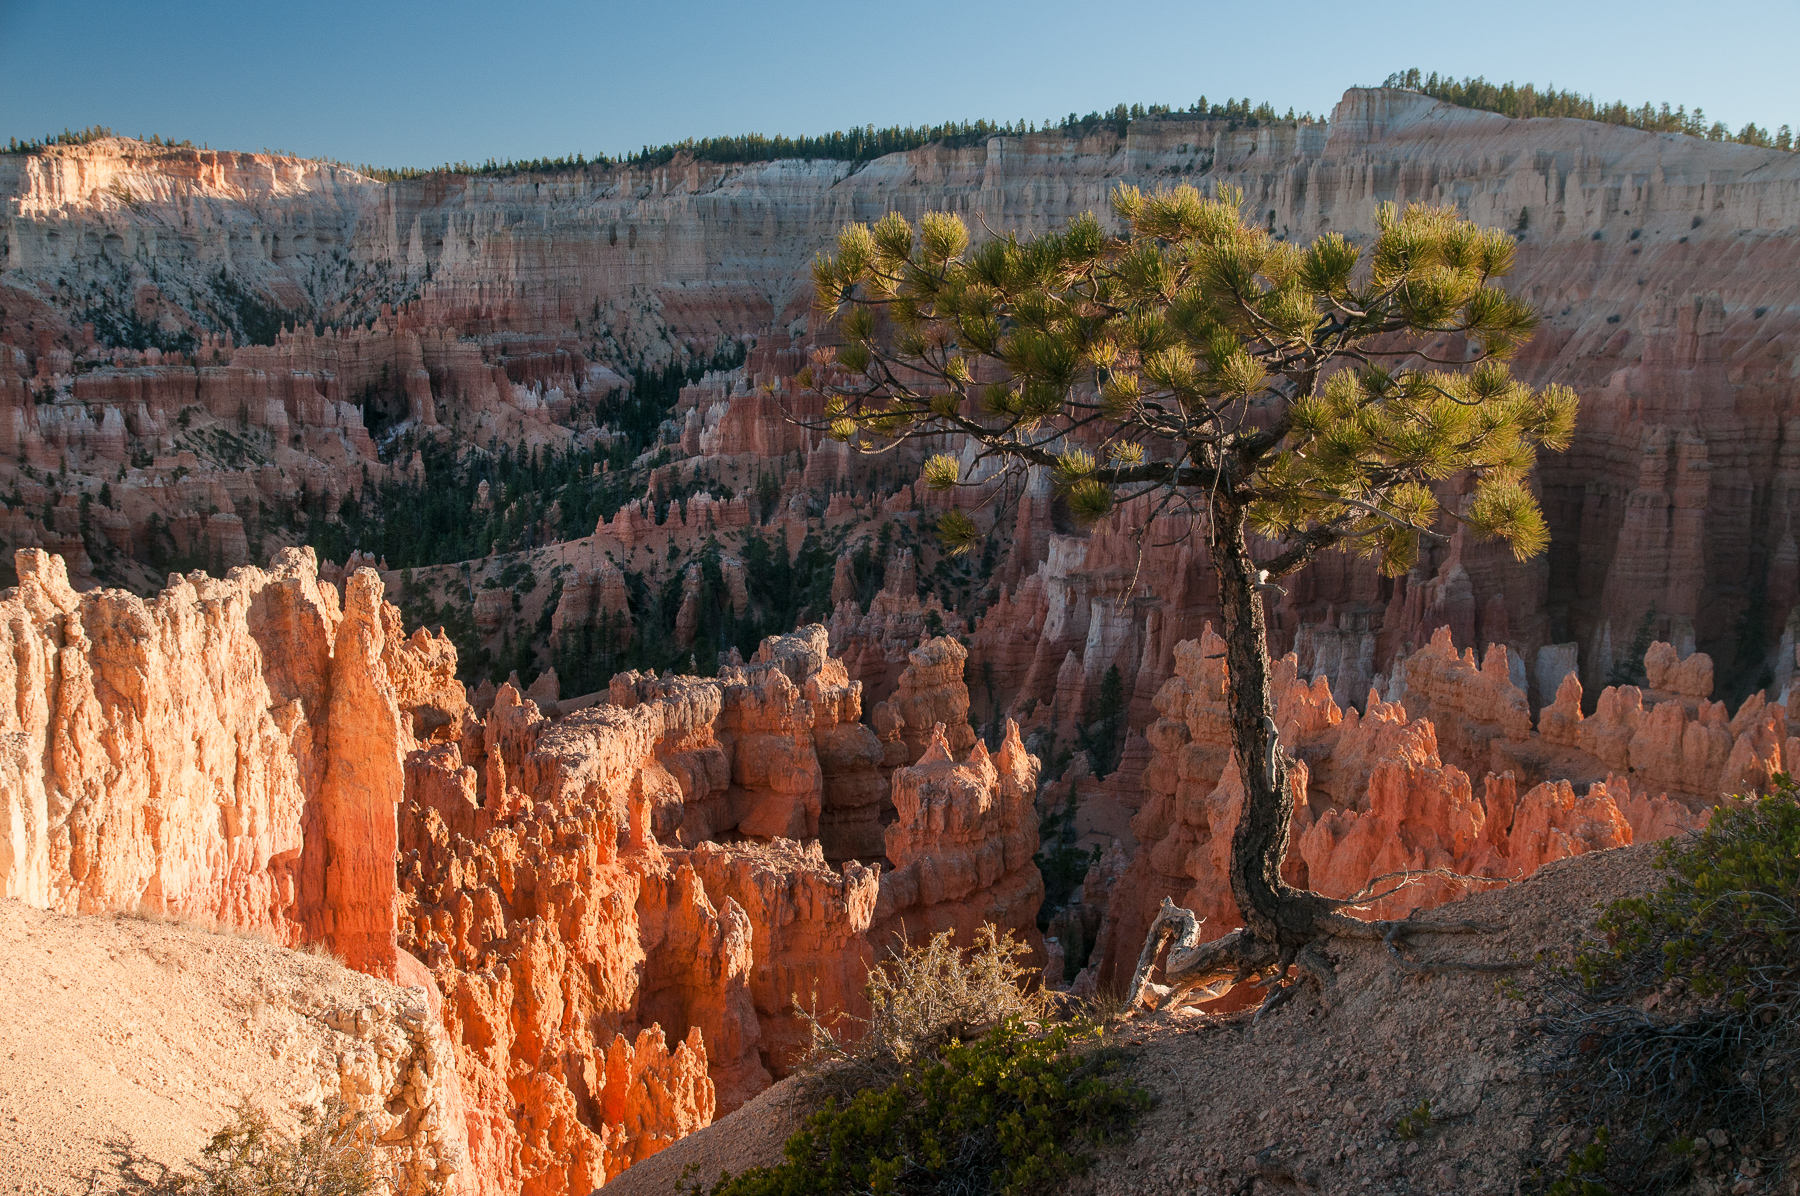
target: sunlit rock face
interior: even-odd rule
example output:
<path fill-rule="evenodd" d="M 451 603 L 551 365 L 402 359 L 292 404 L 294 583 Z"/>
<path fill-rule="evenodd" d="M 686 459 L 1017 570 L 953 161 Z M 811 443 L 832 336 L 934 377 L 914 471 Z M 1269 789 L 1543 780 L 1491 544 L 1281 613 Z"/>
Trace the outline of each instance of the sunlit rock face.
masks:
<path fill-rule="evenodd" d="M 1230 181 L 1277 236 L 1370 238 L 1379 202 L 1448 202 L 1519 237 L 1512 286 L 1545 315 L 1517 370 L 1582 394 L 1575 444 L 1536 472 L 1554 542 L 1534 563 L 1454 534 L 1399 580 L 1350 555 L 1326 555 L 1268 603 L 1282 743 L 1300 766 L 1288 879 L 1340 896 L 1408 868 L 1507 878 L 1570 855 L 1697 826 L 1712 802 L 1800 764 L 1787 724 L 1800 568 L 1790 516 L 1796 317 L 1784 289 L 1799 263 L 1800 161 L 1791 155 L 1567 120 L 1510 121 L 1399 92 L 1357 89 L 1324 125 L 1254 129 L 1170 120 L 1074 139 L 1047 133 L 862 163 L 697 164 L 380 183 L 331 164 L 110 142 L 0 158 L 0 542 L 22 551 L 4 607 L 0 879 L 8 896 L 67 911 L 145 910 L 254 929 L 286 944 L 325 943 L 359 968 L 437 989 L 467 1135 L 467 1191 L 582 1193 L 785 1075 L 804 1045 L 792 998 L 858 1012 L 864 971 L 895 938 L 997 922 L 1039 949 L 1038 818 L 1071 798 L 1100 857 L 1059 921 L 1094 943 L 1085 983 L 1122 985 L 1158 900 L 1170 895 L 1222 933 L 1238 920 L 1222 871 L 1244 790 L 1231 751 L 1205 527 L 1138 502 L 1078 529 L 1039 470 L 981 523 L 993 551 L 976 583 L 950 587 L 927 530 L 952 497 L 930 493 L 791 422 L 823 407 L 795 378 L 813 346 L 806 267 L 841 224 L 889 210 L 980 212 L 993 228 L 1040 232 L 1105 203 L 1116 181 Z M 541 619 L 550 648 L 624 641 L 644 626 L 627 577 L 668 561 L 677 641 L 698 641 L 703 578 L 682 555 L 717 537 L 724 602 L 742 617 L 758 581 L 736 546 L 751 531 L 788 551 L 833 535 L 818 623 L 722 660 L 717 676 L 604 674 L 580 695 L 543 678 L 464 693 L 450 641 L 403 623 L 400 572 L 369 556 L 328 563 L 289 549 L 283 511 L 331 519 L 369 487 L 423 480 L 424 460 L 397 443 L 578 448 L 611 443 L 600 414 L 630 368 L 757 339 L 745 363 L 686 386 L 626 505 L 535 558 L 536 598 L 476 589 L 469 615 L 489 648 Z M 1117 767 L 1101 778 L 1081 756 L 1040 795 L 1038 759 L 1091 728 L 1115 669 L 1123 714 Z M 852 546 L 886 526 L 909 535 L 859 592 Z M 1367 907 L 1377 916 L 1453 898 L 1468 885 L 1438 876 Z M 1642 685 L 1609 685 L 1652 609 Z M 146 562 L 172 554 L 219 573 L 166 578 Z M 126 326 L 148 329 L 168 349 L 109 348 Z M 724 488 L 656 499 L 704 470 Z M 508 500 L 483 488 L 471 516 Z"/>
<path fill-rule="evenodd" d="M 1284 874 L 1291 883 L 1343 898 L 1368 893 L 1377 898 L 1352 911 L 1361 917 L 1394 917 L 1458 897 L 1480 882 L 1439 875 L 1368 888 L 1378 877 L 1437 872 L 1468 878 L 1520 879 L 1548 862 L 1593 850 L 1659 839 L 1703 825 L 1722 795 L 1766 790 L 1776 768 L 1800 762 L 1800 738 L 1786 738 L 1785 708 L 1754 694 L 1728 722 L 1722 704 L 1667 692 L 1646 712 L 1638 687 L 1607 688 L 1594 715 L 1582 717 L 1579 680 L 1571 672 L 1533 726 L 1525 694 L 1511 683 L 1505 645 L 1490 645 L 1480 665 L 1472 648 L 1458 653 L 1446 628 L 1405 661 L 1394 701 L 1369 692 L 1362 711 L 1337 706 L 1327 677 L 1302 681 L 1292 655 L 1276 662 L 1274 689 L 1283 748 L 1295 761 L 1296 812 Z M 1106 919 L 1091 984 L 1128 980 L 1143 935 L 1165 895 L 1206 918 L 1209 939 L 1242 924 L 1225 874 L 1232 835 L 1245 794 L 1230 741 L 1223 642 L 1208 627 L 1201 639 L 1176 645 L 1176 671 L 1154 699 L 1158 716 L 1145 731 L 1151 755 L 1141 774 L 1146 801 L 1130 825 L 1135 845 L 1121 883 L 1107 883 L 1099 903 Z M 1697 654 L 1681 660 L 1672 646 L 1658 641 L 1646 656 L 1660 681 L 1708 676 L 1712 662 Z"/>
<path fill-rule="evenodd" d="M 283 942 L 322 941 L 359 969 L 391 977 L 394 963 L 391 865 L 412 720 L 450 719 L 463 702 L 460 686 L 445 690 L 439 681 L 448 644 L 424 634 L 404 640 L 373 570 L 351 576 L 344 601 L 333 586 L 319 582 L 311 551 L 284 550 L 270 570 L 238 569 L 223 581 L 194 573 L 147 602 L 123 591 L 73 592 L 61 558 L 26 549 L 16 557 L 22 585 L 7 593 L 8 691 L 7 838 L 0 873 L 7 895 L 64 912 L 141 911 L 251 928 Z"/>

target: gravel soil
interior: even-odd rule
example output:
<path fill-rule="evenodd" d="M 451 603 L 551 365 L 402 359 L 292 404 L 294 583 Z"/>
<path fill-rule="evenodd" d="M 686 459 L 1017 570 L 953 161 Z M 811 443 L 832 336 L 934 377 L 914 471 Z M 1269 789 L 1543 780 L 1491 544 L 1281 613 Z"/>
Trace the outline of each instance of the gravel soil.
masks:
<path fill-rule="evenodd" d="M 1399 967 L 1379 944 L 1337 944 L 1338 983 L 1321 996 L 1309 986 L 1254 1026 L 1251 1011 L 1220 1015 L 1188 1011 L 1126 1023 L 1117 1037 L 1136 1054 L 1133 1077 L 1159 1098 L 1129 1147 L 1102 1153 L 1091 1172 L 1067 1185 L 1063 1196 L 1301 1192 L 1510 1194 L 1533 1164 L 1539 1089 L 1531 1074 L 1538 1040 L 1528 1025 L 1536 999 L 1533 972 L 1413 974 Z M 1421 937 L 1413 954 L 1419 958 L 1492 962 L 1532 960 L 1540 951 L 1563 957 L 1592 923 L 1598 903 L 1655 886 L 1654 845 L 1599 852 L 1547 865 L 1528 880 L 1419 915 L 1426 920 L 1476 920 L 1496 928 L 1489 933 Z M 1429 1101 L 1429 1116 L 1401 1120 Z"/>
<path fill-rule="evenodd" d="M 323 957 L 181 925 L 105 915 L 68 917 L 0 900 L 0 989 L 8 1008 L 0 1023 L 0 1193 L 109 1193 L 127 1189 L 126 1173 L 154 1178 L 161 1166 L 192 1158 L 245 1097 L 284 1119 L 319 1100 L 337 1080 L 332 1032 L 319 1016 L 334 1007 L 364 1005 L 399 991 Z"/>
<path fill-rule="evenodd" d="M 781 1163 L 784 1143 L 797 1129 L 810 1111 L 798 1104 L 799 1078 L 791 1078 L 777 1083 L 723 1119 L 627 1169 L 598 1190 L 606 1196 L 682 1196 L 697 1182 L 704 1192 L 725 1171 L 737 1174 L 751 1167 Z"/>
<path fill-rule="evenodd" d="M 1100 1151 L 1090 1172 L 1067 1183 L 1059 1196 L 1172 1196 L 1267 1193 L 1511 1194 L 1532 1162 L 1538 1090 L 1531 1071 L 1537 1040 L 1528 1026 L 1535 1000 L 1533 972 L 1416 974 L 1400 967 L 1380 944 L 1334 943 L 1338 983 L 1321 995 L 1310 987 L 1254 1025 L 1250 1010 L 1218 1015 L 1192 1010 L 1126 1021 L 1107 1041 L 1130 1052 L 1129 1075 L 1158 1098 L 1131 1145 Z M 1529 961 L 1542 952 L 1565 956 L 1592 922 L 1599 902 L 1654 887 L 1653 845 L 1595 853 L 1547 865 L 1528 880 L 1422 914 L 1422 919 L 1480 921 L 1494 928 L 1482 934 L 1422 936 L 1412 954 L 1417 958 L 1490 962 Z M 803 1117 L 788 1080 L 715 1124 L 627 1171 L 602 1189 L 604 1196 L 640 1196 L 685 1191 L 680 1182 L 780 1162 L 782 1144 Z M 1429 1101 L 1430 1114 L 1409 1137 L 1401 1132 L 1401 1118 Z"/>

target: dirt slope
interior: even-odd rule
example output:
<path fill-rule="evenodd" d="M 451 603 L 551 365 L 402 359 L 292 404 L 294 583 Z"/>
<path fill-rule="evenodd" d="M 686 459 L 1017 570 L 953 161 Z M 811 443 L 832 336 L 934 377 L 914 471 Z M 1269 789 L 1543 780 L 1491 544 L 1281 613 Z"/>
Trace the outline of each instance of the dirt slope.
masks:
<path fill-rule="evenodd" d="M 1530 1146 L 1536 1089 L 1530 1075 L 1533 1037 L 1525 1026 L 1532 994 L 1531 972 L 1515 973 L 1527 1003 L 1506 998 L 1492 974 L 1413 975 L 1400 970 L 1382 950 L 1339 950 L 1339 982 L 1321 1001 L 1309 990 L 1253 1027 L 1248 1013 L 1220 1016 L 1193 1014 L 1128 1027 L 1122 1038 L 1141 1045 L 1136 1077 L 1161 1098 L 1130 1149 L 1105 1154 L 1091 1175 L 1070 1185 L 1066 1196 L 1138 1196 L 1142 1193 L 1356 1192 L 1501 1194 L 1512 1192 Z M 1422 942 L 1417 955 L 1482 960 L 1530 959 L 1538 950 L 1562 951 L 1591 924 L 1596 903 L 1653 886 L 1652 846 L 1588 854 L 1551 864 L 1516 886 L 1429 911 L 1425 918 L 1478 920 L 1503 928 L 1478 937 L 1445 936 Z M 1430 1100 L 1432 1122 L 1410 1140 L 1395 1132 L 1400 1117 Z"/>
<path fill-rule="evenodd" d="M 1254 1027 L 1249 1012 L 1215 1016 L 1188 1010 L 1168 1018 L 1127 1023 L 1117 1040 L 1134 1050 L 1133 1075 L 1160 1098 L 1131 1147 L 1103 1153 L 1090 1174 L 1071 1182 L 1061 1196 L 1132 1196 L 1262 1192 L 1490 1194 L 1512 1193 L 1530 1143 L 1534 1099 L 1527 1004 L 1502 996 L 1493 974 L 1412 975 L 1399 969 L 1383 951 L 1359 946 L 1338 950 L 1339 984 L 1321 1000 L 1308 989 Z M 1564 950 L 1591 923 L 1596 903 L 1653 886 L 1652 847 L 1598 852 L 1547 865 L 1526 882 L 1430 912 L 1430 918 L 1482 920 L 1502 928 L 1491 934 L 1423 942 L 1418 954 L 1480 960 L 1530 959 L 1538 950 Z M 777 1162 L 792 1112 L 766 1104 L 785 1084 L 709 1128 L 669 1148 L 602 1189 L 606 1196 L 675 1191 L 674 1182 L 691 1163 L 696 1178 Z M 1404 1140 L 1394 1132 L 1398 1119 L 1429 1099 L 1433 1119 L 1417 1136 Z M 1531 973 L 1519 972 L 1528 1003 Z"/>
<path fill-rule="evenodd" d="M 724 1171 L 736 1174 L 749 1168 L 781 1162 L 784 1143 L 799 1127 L 809 1110 L 797 1104 L 799 1078 L 790 1078 L 777 1083 L 728 1116 L 636 1164 L 597 1190 L 607 1196 L 674 1196 L 703 1181 L 703 1190 Z"/>
<path fill-rule="evenodd" d="M 68 917 L 0 900 L 0 993 L 5 993 L 6 1015 L 0 1019 L 0 1193 L 109 1193 L 120 1189 L 120 1166 L 136 1153 L 153 1177 L 157 1166 L 191 1158 L 228 1116 L 240 1095 L 285 1118 L 342 1086 L 342 1076 L 374 1098 L 390 1095 L 383 1073 L 416 1056 L 402 1029 L 420 994 L 347 970 L 330 959 L 188 927 L 110 916 Z"/>

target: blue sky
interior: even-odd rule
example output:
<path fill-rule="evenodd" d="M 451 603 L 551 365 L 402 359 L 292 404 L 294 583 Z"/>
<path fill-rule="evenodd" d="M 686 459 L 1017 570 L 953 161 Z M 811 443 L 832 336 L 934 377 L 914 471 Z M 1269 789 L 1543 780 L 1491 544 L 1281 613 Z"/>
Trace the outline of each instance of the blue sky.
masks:
<path fill-rule="evenodd" d="M 239 149 L 271 148 L 393 166 L 598 152 L 615 154 L 684 137 L 747 132 L 805 134 L 864 124 L 924 123 L 954 119 L 1041 120 L 1127 102 L 1185 104 L 1243 95 L 1324 114 L 1349 85 L 1374 83 L 1405 67 L 1571 87 L 1601 98 L 1681 102 L 1731 124 L 1800 125 L 1800 0 L 1730 4 L 1509 0 L 1497 4 L 1189 3 L 916 3 L 532 2 L 164 2 L 160 0 L 0 0 L 0 141 L 93 124 Z"/>

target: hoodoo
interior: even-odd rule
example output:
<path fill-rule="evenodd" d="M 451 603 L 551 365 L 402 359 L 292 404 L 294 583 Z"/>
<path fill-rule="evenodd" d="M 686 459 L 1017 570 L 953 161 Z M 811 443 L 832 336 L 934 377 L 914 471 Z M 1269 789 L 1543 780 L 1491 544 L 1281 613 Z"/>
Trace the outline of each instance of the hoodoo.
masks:
<path fill-rule="evenodd" d="M 198 1155 L 203 1091 L 241 1073 L 284 1133 L 328 1107 L 386 1169 L 391 1196 L 587 1196 L 682 1140 L 710 1166 L 729 1116 L 761 1119 L 831 1028 L 845 1045 L 881 1019 L 870 970 L 943 932 L 968 949 L 993 925 L 1063 1013 L 1126 1000 L 1148 1039 L 1276 997 L 1213 977 L 1177 1009 L 1182 957 L 1234 934 L 1268 948 L 1233 979 L 1333 981 L 1320 924 L 1401 951 L 1397 925 L 1453 902 L 1516 910 L 1527 891 L 1591 897 L 1562 860 L 1702 832 L 1729 798 L 1779 792 L 1800 756 L 1788 715 L 1800 650 L 1795 306 L 1781 288 L 1800 268 L 1800 156 L 1781 148 L 1570 118 L 1515 119 L 1387 86 L 1350 89 L 1326 121 L 1196 110 L 936 140 L 881 157 L 732 160 L 723 151 L 383 177 L 324 161 L 96 136 L 0 152 L 0 715 L 0 921 L 15 980 L 107 1047 L 34 1046 L 44 1069 L 79 1057 L 136 1087 L 107 1131 L 165 1117 L 157 1164 Z M 1005 273 L 1008 236 L 1081 278 L 1157 296 L 1111 339 L 1059 357 L 1063 323 L 977 360 L 979 288 Z M 1257 256 L 1234 300 L 1316 350 L 1321 314 L 1294 321 L 1284 302 L 1331 304 L 1346 343 L 1381 270 L 1395 322 L 1356 335 L 1423 338 L 1437 372 L 1299 359 L 1222 316 L 1226 250 Z M 175 1022 L 81 1021 L 58 951 L 127 995 L 151 992 L 163 967 L 216 1058 L 192 1072 L 133 1043 L 175 1041 Z M 929 267 L 968 286 L 907 299 L 956 336 L 897 335 L 850 312 L 919 282 Z M 0 1170 L 63 1166 L 53 1132 L 0 1128 Z M 1168 435 L 1100 436 L 1041 405 L 1051 398 Z M 1266 1185 L 1333 1186 L 1279 1161 L 1273 1136 L 1251 1169 Z M 1400 294 L 1432 253 L 1448 316 Z M 1519 1081 L 1517 1061 L 1483 1045 L 1483 1075 Z M 1581 864 L 1638 884 L 1636 854 Z M 1206 352 L 1161 342 L 1204 316 Z M 1279 926 L 1270 894 L 1319 916 Z M 1151 287 L 1148 242 L 1181 286 Z M 1480 430 L 1425 391 L 1494 416 Z M 1281 441 L 1293 459 L 1248 474 Z"/>

